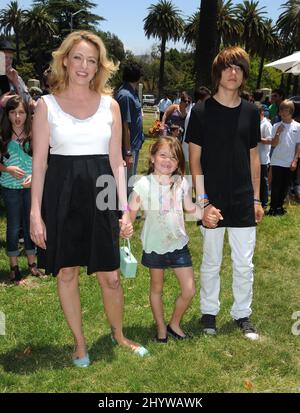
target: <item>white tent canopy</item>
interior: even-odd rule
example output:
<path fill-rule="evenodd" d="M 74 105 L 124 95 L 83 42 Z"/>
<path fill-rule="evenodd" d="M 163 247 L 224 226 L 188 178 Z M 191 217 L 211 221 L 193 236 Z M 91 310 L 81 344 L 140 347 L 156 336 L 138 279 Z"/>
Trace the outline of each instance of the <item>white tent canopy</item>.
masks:
<path fill-rule="evenodd" d="M 291 73 L 294 75 L 299 75 L 300 73 L 300 51 L 298 51 L 290 55 L 283 58 L 268 64 L 264 66 L 267 67 L 273 67 L 278 69 L 285 73 Z"/>

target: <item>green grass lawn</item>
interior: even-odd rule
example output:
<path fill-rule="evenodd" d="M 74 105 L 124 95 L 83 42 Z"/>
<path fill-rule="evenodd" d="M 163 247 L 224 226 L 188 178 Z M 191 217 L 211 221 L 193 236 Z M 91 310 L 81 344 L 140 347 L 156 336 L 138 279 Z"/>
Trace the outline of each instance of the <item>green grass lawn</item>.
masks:
<path fill-rule="evenodd" d="M 197 287 L 197 294 L 183 321 L 183 328 L 193 333 L 194 339 L 184 342 L 169 341 L 167 345 L 155 344 L 153 340 L 155 329 L 148 300 L 149 286 L 149 272 L 139 264 L 136 280 L 123 279 L 125 303 L 124 331 L 127 336 L 143 344 L 149 349 L 151 356 L 144 359 L 139 358 L 125 349 L 113 346 L 110 341 L 109 330 L 95 276 L 88 276 L 82 271 L 80 283 L 85 334 L 93 364 L 87 369 L 76 369 L 71 366 L 70 357 L 73 347 L 72 338 L 64 320 L 57 297 L 55 279 L 48 277 L 40 279 L 28 277 L 29 286 L 13 286 L 7 282 L 9 268 L 5 250 L 5 222 L 2 210 L 0 225 L 0 310 L 6 315 L 6 335 L 0 335 L 0 392 L 202 392 L 300 392 L 300 337 L 292 334 L 292 314 L 300 309 L 299 289 L 300 271 L 299 237 L 300 221 L 300 205 L 290 205 L 286 217 L 266 217 L 258 228 L 255 258 L 255 277 L 253 307 L 253 319 L 262 337 L 257 343 L 246 340 L 234 326 L 229 314 L 232 303 L 230 251 L 226 242 L 222 270 L 221 310 L 218 319 L 219 333 L 217 337 L 206 337 L 201 332 L 199 324 L 199 268 L 202 251 L 202 244 L 198 227 L 192 222 L 187 223 Z M 172 272 L 167 270 L 164 295 L 166 320 L 169 319 L 178 289 L 177 283 Z M 139 238 L 143 222 L 137 221 L 132 244 L 134 253 L 139 260 L 141 256 L 141 244 Z M 140 172 L 145 172 L 148 146 L 152 141 L 146 140 L 141 156 Z M 22 257 L 21 262 L 22 272 L 26 274 L 26 259 Z"/>

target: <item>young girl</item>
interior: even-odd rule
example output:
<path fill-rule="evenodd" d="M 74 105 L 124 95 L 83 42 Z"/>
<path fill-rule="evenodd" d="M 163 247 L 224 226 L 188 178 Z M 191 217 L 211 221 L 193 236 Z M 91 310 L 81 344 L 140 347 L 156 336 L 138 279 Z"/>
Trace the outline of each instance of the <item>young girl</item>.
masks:
<path fill-rule="evenodd" d="M 43 274 L 37 269 L 35 261 L 35 246 L 30 237 L 29 230 L 30 198 L 31 175 L 32 169 L 31 146 L 31 117 L 28 105 L 24 102 L 20 96 L 15 96 L 8 100 L 4 110 L 1 122 L 0 151 L 1 156 L 0 169 L 1 172 L 0 181 L 2 195 L 6 209 L 7 225 L 6 241 L 7 243 L 7 253 L 11 267 L 10 278 L 18 284 L 21 282 L 21 274 L 18 266 L 17 259 L 19 252 L 18 247 L 19 233 L 21 228 L 23 228 L 25 249 L 28 261 L 28 265 L 30 273 L 35 276 L 39 276 Z"/>
<path fill-rule="evenodd" d="M 182 147 L 178 139 L 168 136 L 159 138 L 152 146 L 150 150 L 150 155 L 148 175 L 141 178 L 135 185 L 131 197 L 129 206 L 132 223 L 134 222 L 138 209 L 142 207 L 145 211 L 145 222 L 141 236 L 143 248 L 142 264 L 149 268 L 151 280 L 150 295 L 150 302 L 157 329 L 156 341 L 166 344 L 169 335 L 178 340 L 189 338 L 180 327 L 181 320 L 195 293 L 194 276 L 191 257 L 187 246 L 188 238 L 185 229 L 183 208 L 198 219 L 202 219 L 204 203 L 201 207 L 193 203 L 189 191 L 189 186 L 187 180 L 183 178 L 185 163 Z M 181 292 L 176 301 L 174 310 L 169 324 L 165 326 L 162 296 L 164 276 L 164 270 L 169 267 L 173 268 L 181 288 Z M 218 214 L 209 218 L 211 222 L 216 224 L 222 215 Z"/>

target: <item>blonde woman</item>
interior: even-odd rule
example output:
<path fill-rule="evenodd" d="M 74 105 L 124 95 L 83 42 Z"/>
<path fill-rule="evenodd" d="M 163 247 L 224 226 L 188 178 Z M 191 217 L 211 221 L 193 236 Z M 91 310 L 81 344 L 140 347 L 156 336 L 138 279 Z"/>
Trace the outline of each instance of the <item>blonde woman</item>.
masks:
<path fill-rule="evenodd" d="M 117 209 L 98 202 L 97 198 L 104 188 L 103 179 L 112 178 L 108 191 L 113 195 L 116 186 L 123 215 L 120 220 L 121 233 L 126 229 L 127 234 L 130 220 L 127 202 L 123 163 L 121 152 L 121 119 L 118 105 L 111 97 L 107 82 L 110 77 L 117 69 L 112 62 L 107 59 L 104 44 L 99 37 L 87 31 L 78 31 L 70 34 L 53 54 L 53 59 L 50 85 L 52 94 L 43 97 L 38 103 L 33 122 L 33 143 L 34 149 L 32 187 L 31 237 L 39 248 L 38 259 L 40 267 L 57 277 L 59 298 L 67 322 L 73 334 L 75 342 L 75 350 L 72 360 L 76 367 L 87 367 L 90 362 L 82 327 L 81 309 L 78 282 L 80 266 L 86 266 L 88 274 L 96 273 L 102 292 L 105 311 L 111 327 L 113 341 L 132 350 L 140 356 L 147 354 L 147 349 L 125 338 L 122 332 L 123 304 L 123 294 L 119 276 L 119 217 Z M 50 155 L 48 163 L 48 149 L 50 145 Z"/>

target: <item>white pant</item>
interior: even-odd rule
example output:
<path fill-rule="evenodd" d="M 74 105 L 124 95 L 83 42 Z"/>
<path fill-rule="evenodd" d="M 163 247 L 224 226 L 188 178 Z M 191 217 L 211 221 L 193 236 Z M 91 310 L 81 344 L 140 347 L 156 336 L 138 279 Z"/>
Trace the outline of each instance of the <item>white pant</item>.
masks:
<path fill-rule="evenodd" d="M 231 316 L 236 319 L 250 316 L 253 291 L 253 265 L 252 260 L 254 252 L 256 236 L 256 227 L 236 228 L 229 227 L 228 230 L 229 243 L 231 248 L 231 255 L 233 267 L 233 282 L 232 286 L 234 301 L 231 311 Z M 223 245 L 224 240 L 225 228 L 207 229 L 201 226 L 201 231 L 204 237 L 203 246 L 203 258 L 200 270 L 201 276 L 200 306 L 202 314 L 208 314 L 217 315 L 220 309 L 219 295 L 220 289 L 220 269 L 222 261 Z"/>

